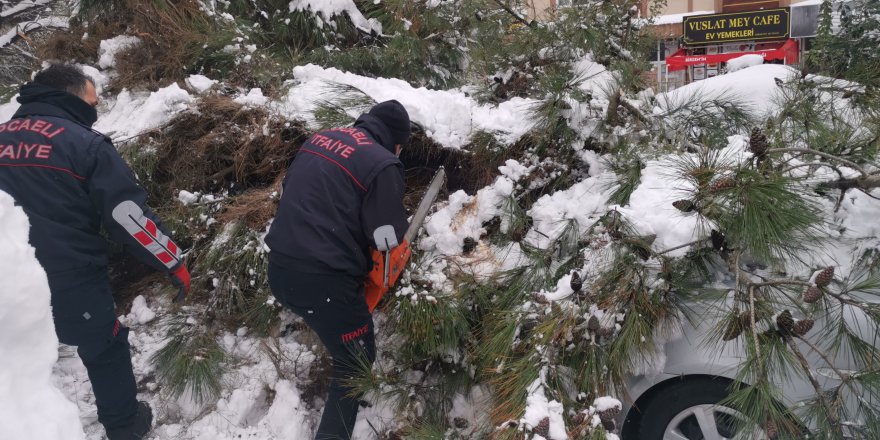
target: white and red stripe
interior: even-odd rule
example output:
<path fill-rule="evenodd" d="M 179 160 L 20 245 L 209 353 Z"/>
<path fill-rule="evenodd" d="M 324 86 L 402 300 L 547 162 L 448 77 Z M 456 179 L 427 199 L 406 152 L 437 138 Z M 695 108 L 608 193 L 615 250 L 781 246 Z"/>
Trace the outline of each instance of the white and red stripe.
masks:
<path fill-rule="evenodd" d="M 129 200 L 122 202 L 113 209 L 112 217 L 147 250 L 169 269 L 177 265 L 182 257 L 180 248 L 168 237 L 163 234 L 158 228 L 154 221 L 146 217 L 140 206 Z"/>

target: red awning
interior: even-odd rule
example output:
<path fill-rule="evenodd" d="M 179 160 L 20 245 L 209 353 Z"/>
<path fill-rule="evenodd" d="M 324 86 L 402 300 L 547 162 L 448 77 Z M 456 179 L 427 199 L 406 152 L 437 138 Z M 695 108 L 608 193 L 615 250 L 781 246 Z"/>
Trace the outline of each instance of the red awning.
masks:
<path fill-rule="evenodd" d="M 783 43 L 779 43 L 777 47 L 763 49 L 745 52 L 735 52 L 719 54 L 705 55 L 686 55 L 686 49 L 681 49 L 665 59 L 669 71 L 683 70 L 688 66 L 696 65 L 711 64 L 730 61 L 728 60 L 749 54 L 755 54 L 762 55 L 765 60 L 784 60 L 788 59 L 789 62 L 796 62 L 798 53 L 797 48 L 797 41 L 790 39 Z"/>

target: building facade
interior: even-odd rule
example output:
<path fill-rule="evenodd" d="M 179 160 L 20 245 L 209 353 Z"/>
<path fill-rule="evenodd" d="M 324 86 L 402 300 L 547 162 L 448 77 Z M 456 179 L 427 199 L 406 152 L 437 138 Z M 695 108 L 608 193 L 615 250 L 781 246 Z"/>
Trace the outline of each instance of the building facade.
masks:
<path fill-rule="evenodd" d="M 760 55 L 765 63 L 798 65 L 816 32 L 818 24 L 820 0 L 670 0 L 660 14 L 653 18 L 649 31 L 659 38 L 651 79 L 659 90 L 664 91 L 673 89 L 685 84 L 724 74 L 727 70 L 727 62 L 744 55 Z M 643 2 L 643 12 L 650 10 Z"/>
<path fill-rule="evenodd" d="M 798 65 L 817 30 L 820 0 L 669 0 L 664 4 L 654 8 L 653 0 L 641 0 L 639 6 L 641 16 L 652 20 L 647 30 L 659 39 L 651 73 L 647 77 L 659 91 L 667 91 L 689 83 L 724 74 L 727 70 L 727 61 L 749 54 L 760 55 L 765 63 Z M 553 11 L 576 4 L 578 0 L 529 0 L 527 4 L 529 16 L 541 20 L 552 19 Z M 652 11 L 658 13 L 651 17 Z"/>

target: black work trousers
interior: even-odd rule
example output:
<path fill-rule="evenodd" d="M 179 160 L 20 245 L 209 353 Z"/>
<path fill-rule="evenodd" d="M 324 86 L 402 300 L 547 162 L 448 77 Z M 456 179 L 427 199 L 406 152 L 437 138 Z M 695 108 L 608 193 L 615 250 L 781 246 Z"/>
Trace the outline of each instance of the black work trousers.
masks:
<path fill-rule="evenodd" d="M 301 317 L 318 336 L 332 357 L 333 370 L 326 403 L 316 435 L 315 440 L 350 440 L 356 419 L 360 396 L 352 395 L 351 389 L 345 385 L 344 380 L 369 368 L 375 359 L 375 347 L 373 322 L 364 297 L 363 280 L 344 274 L 325 274 L 301 273 L 290 267 L 270 261 L 268 275 L 270 286 L 275 297 L 285 306 Z"/>
<path fill-rule="evenodd" d="M 130 347 L 128 340 L 128 328 L 122 326 L 116 318 L 114 303 L 105 270 L 57 274 L 48 275 L 56 333 L 62 343 L 75 346 L 88 374 L 95 397 L 99 421 L 107 430 L 132 425 L 137 411 L 136 385 L 131 362 Z"/>

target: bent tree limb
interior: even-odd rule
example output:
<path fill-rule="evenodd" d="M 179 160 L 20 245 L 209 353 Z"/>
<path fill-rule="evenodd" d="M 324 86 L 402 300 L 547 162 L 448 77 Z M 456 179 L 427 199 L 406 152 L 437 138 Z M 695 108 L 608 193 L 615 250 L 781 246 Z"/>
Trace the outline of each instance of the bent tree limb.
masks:
<path fill-rule="evenodd" d="M 841 179 L 834 181 L 824 182 L 819 185 L 820 188 L 831 189 L 838 189 L 844 191 L 851 189 L 869 190 L 880 187 L 880 175 L 867 175 L 863 177 L 850 179 Z"/>

